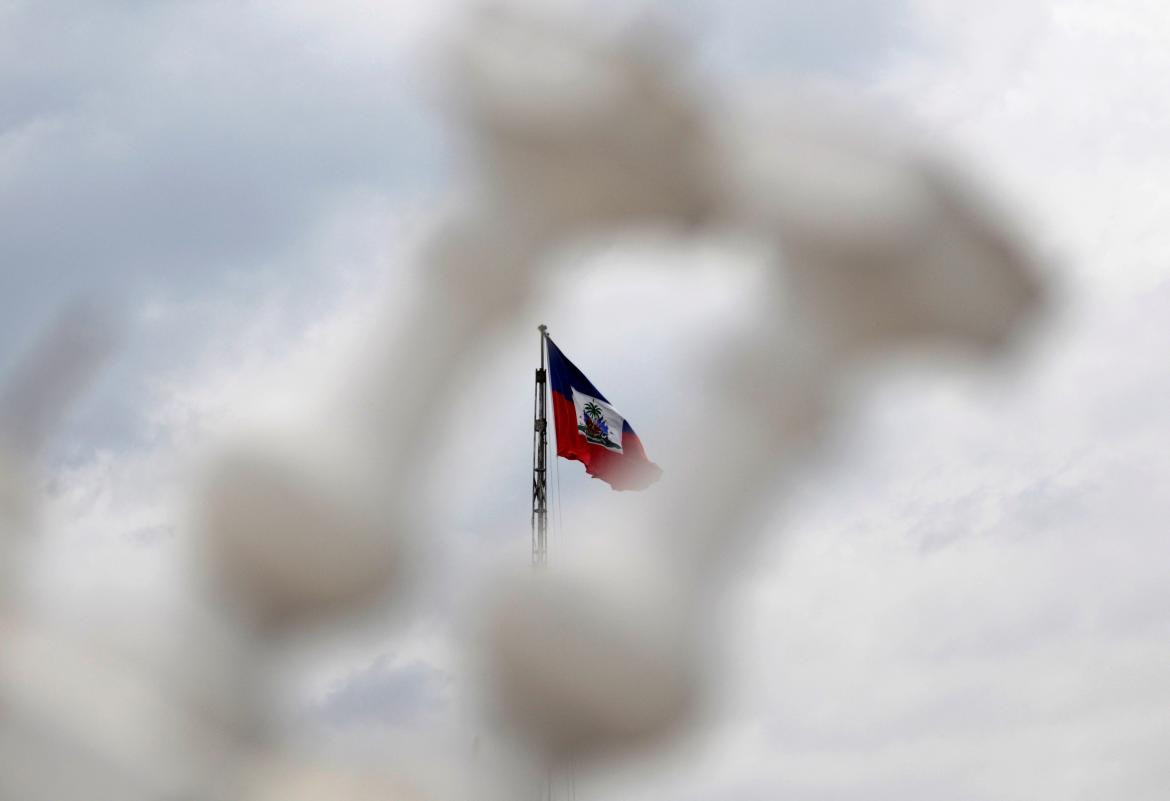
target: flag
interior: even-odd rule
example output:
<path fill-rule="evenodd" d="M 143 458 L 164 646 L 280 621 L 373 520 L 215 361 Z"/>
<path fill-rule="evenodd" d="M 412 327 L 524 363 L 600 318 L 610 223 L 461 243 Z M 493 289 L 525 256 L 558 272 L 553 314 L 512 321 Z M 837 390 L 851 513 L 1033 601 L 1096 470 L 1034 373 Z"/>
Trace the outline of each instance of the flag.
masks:
<path fill-rule="evenodd" d="M 568 360 L 550 338 L 546 337 L 549 371 L 557 446 L 557 456 L 582 461 L 588 474 L 606 481 L 614 490 L 642 490 L 660 478 L 662 470 L 647 458 L 641 442 L 631 426 L 579 369 Z"/>

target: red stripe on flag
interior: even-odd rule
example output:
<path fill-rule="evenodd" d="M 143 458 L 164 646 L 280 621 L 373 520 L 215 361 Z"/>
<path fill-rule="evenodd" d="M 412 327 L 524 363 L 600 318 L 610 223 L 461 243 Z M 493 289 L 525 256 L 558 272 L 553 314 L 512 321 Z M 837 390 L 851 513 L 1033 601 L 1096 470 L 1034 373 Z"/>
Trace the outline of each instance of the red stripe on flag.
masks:
<path fill-rule="evenodd" d="M 572 400 L 554 391 L 552 397 L 558 456 L 582 462 L 588 474 L 605 481 L 615 490 L 640 490 L 646 488 L 660 477 L 662 471 L 658 466 L 648 460 L 641 442 L 635 433 L 627 429 L 622 435 L 623 452 L 612 451 L 602 446 L 588 442 L 578 429 L 576 410 Z"/>

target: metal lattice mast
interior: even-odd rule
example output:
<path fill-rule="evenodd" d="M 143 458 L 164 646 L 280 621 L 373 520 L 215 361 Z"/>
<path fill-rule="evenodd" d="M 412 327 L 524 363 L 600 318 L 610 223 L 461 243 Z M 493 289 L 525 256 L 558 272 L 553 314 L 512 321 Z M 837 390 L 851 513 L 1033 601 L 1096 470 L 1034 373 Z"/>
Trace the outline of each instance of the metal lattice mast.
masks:
<path fill-rule="evenodd" d="M 538 327 L 540 332 L 540 367 L 536 372 L 535 382 L 532 511 L 531 521 L 532 531 L 532 563 L 536 566 L 547 565 L 547 452 L 548 448 L 546 402 L 547 371 L 545 365 L 545 341 L 547 326 L 542 324 Z"/>

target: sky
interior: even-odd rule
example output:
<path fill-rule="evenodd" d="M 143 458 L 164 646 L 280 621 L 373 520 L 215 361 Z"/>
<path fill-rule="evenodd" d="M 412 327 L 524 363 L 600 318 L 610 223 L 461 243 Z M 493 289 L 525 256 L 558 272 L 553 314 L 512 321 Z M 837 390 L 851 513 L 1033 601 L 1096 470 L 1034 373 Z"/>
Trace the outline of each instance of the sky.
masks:
<path fill-rule="evenodd" d="M 714 90 L 747 97 L 796 80 L 888 111 L 996 190 L 1043 253 L 1053 300 L 1048 321 L 1014 361 L 997 370 L 941 360 L 911 361 L 860 381 L 840 435 L 784 501 L 725 601 L 719 703 L 702 728 L 650 759 L 582 779 L 581 798 L 908 799 L 1162 798 L 1170 782 L 1170 582 L 1166 582 L 1170 423 L 1170 228 L 1170 89 L 1170 9 L 1155 0 L 715 2 L 663 2 L 657 8 L 692 49 L 695 77 Z M 11 365 L 54 315 L 80 297 L 107 304 L 122 323 L 120 348 L 40 465 L 49 526 L 35 573 L 39 602 L 63 616 L 100 601 L 114 616 L 159 616 L 184 551 L 181 519 L 190 463 L 205 445 L 250 419 L 300 420 L 310 391 L 336 380 L 370 326 L 401 312 L 414 279 L 420 240 L 457 190 L 460 156 L 444 116 L 434 48 L 460 7 L 453 2 L 357 2 L 0 0 L 0 371 Z M 740 256 L 713 242 L 674 242 L 665 256 L 691 264 L 666 284 L 646 266 L 665 255 L 636 241 L 612 240 L 567 261 L 537 291 L 539 319 L 518 321 L 467 371 L 438 449 L 435 508 L 440 555 L 405 624 L 378 628 L 290 670 L 301 728 L 340 747 L 372 733 L 398 745 L 449 725 L 460 698 L 452 633 L 465 579 L 483 559 L 527 559 L 531 388 L 539 321 L 635 426 L 650 455 L 670 453 L 666 420 L 719 332 L 756 303 L 750 271 L 727 269 Z M 634 508 L 568 462 L 559 465 L 553 548 L 571 550 L 585 520 Z M 670 309 L 646 327 L 638 311 L 653 305 Z M 594 14 L 628 14 L 606 2 Z"/>

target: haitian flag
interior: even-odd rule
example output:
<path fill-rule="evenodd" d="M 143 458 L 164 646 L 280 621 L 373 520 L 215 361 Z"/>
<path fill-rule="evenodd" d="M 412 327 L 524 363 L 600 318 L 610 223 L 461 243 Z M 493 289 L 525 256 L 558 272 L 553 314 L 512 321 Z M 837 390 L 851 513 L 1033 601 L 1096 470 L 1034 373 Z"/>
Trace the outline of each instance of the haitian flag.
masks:
<path fill-rule="evenodd" d="M 647 458 L 640 440 L 630 425 L 573 363 L 568 360 L 550 338 L 546 336 L 550 381 L 557 443 L 557 456 L 581 461 L 589 475 L 606 481 L 614 490 L 642 490 L 660 478 L 662 470 Z"/>

